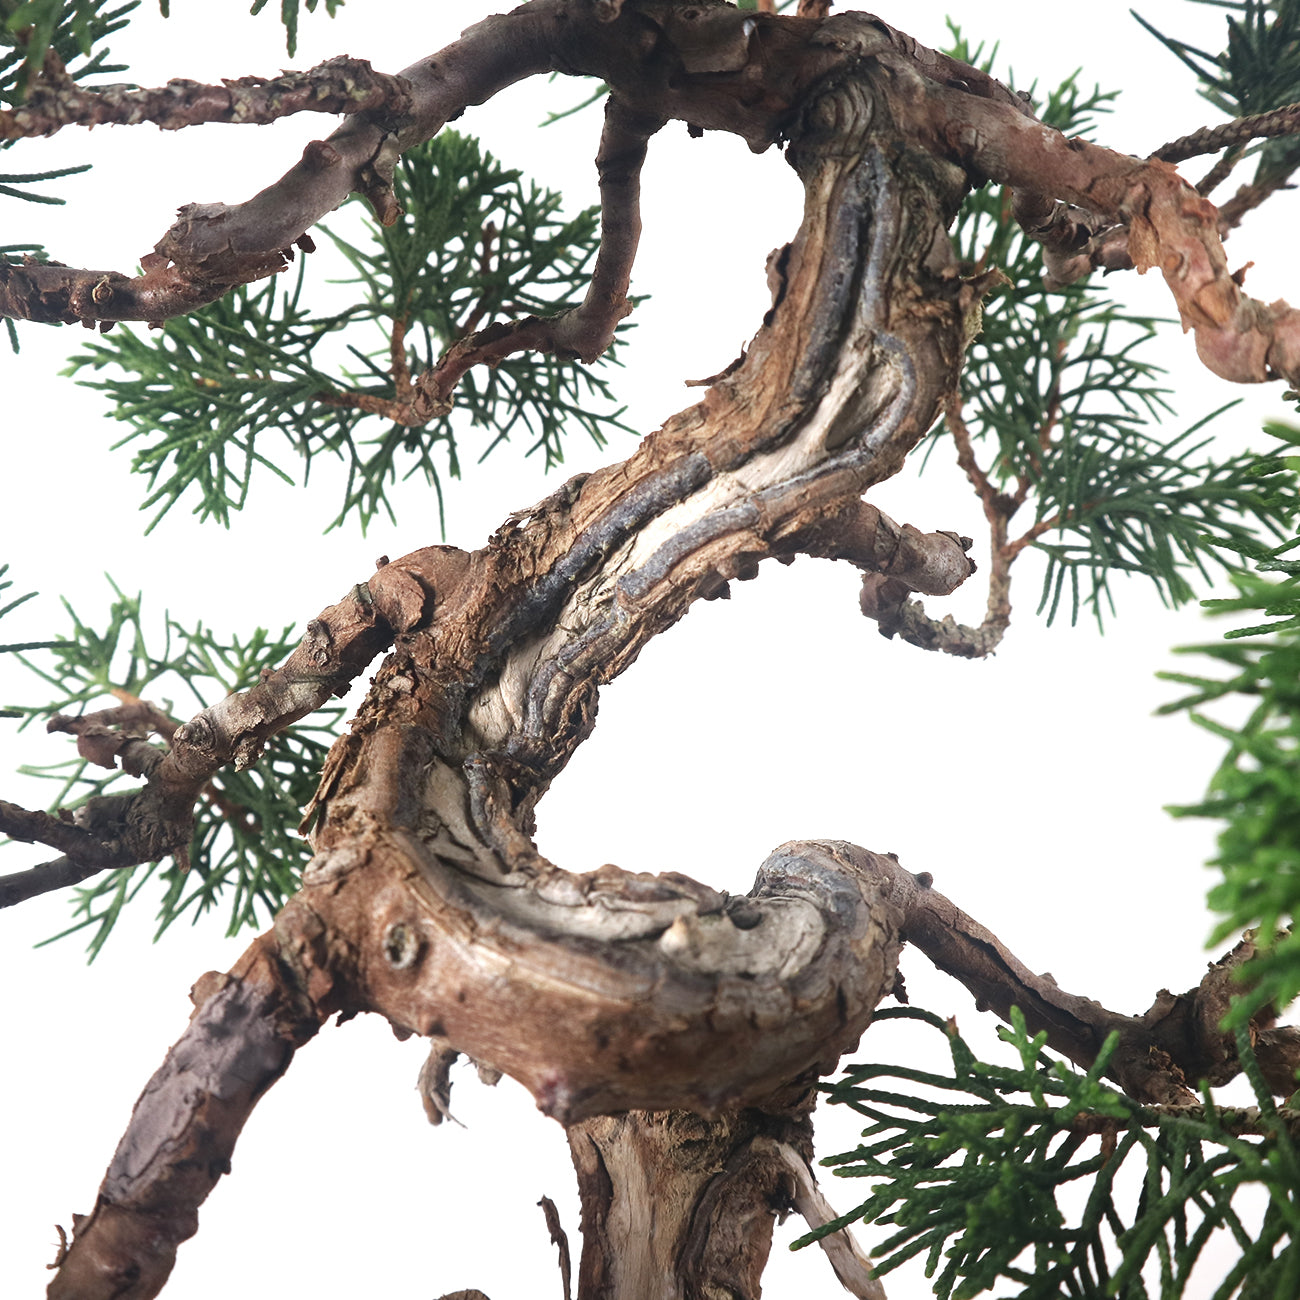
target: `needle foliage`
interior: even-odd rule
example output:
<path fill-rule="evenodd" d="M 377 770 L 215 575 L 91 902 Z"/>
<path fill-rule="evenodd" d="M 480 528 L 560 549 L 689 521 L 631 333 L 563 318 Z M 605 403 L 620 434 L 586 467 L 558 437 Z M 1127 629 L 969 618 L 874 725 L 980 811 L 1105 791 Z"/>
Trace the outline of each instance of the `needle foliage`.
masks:
<path fill-rule="evenodd" d="M 904 1006 L 878 1013 L 876 1019 L 905 1018 L 944 1034 L 953 1064 L 950 1075 L 924 1071 L 891 1062 L 853 1065 L 823 1090 L 829 1104 L 848 1106 L 868 1121 L 858 1148 L 823 1160 L 839 1177 L 869 1182 L 868 1198 L 851 1211 L 793 1243 L 797 1249 L 855 1221 L 874 1226 L 876 1269 L 881 1277 L 919 1255 L 939 1300 L 970 1300 L 993 1291 L 1022 1300 L 1178 1300 L 1193 1283 L 1211 1300 L 1290 1300 L 1300 1289 L 1300 1254 L 1292 1239 L 1300 1223 L 1300 1157 L 1294 1141 L 1300 1112 L 1276 1106 L 1242 1032 L 1237 1043 L 1256 1099 L 1254 1108 L 1222 1107 L 1206 1088 L 1201 1107 L 1144 1107 L 1102 1082 L 1117 1036 L 1105 1046 L 1090 1070 L 1082 1074 L 1044 1052 L 1045 1033 L 1031 1037 L 1017 1007 L 999 1037 L 1011 1048 L 1009 1061 L 979 1061 L 952 1021 Z M 1196 1270 L 1215 1234 L 1229 1236 L 1239 1257 L 1226 1271 Z M 1263 1194 L 1267 1203 L 1261 1222 L 1253 1203 Z"/>

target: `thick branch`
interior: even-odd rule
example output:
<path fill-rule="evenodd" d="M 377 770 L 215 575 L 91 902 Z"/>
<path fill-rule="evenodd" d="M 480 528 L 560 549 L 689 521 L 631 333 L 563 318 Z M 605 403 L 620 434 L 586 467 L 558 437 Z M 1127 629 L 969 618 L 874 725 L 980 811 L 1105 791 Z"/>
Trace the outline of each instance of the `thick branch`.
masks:
<path fill-rule="evenodd" d="M 211 85 L 177 79 L 158 89 L 134 89 L 119 85 L 90 90 L 71 81 L 37 80 L 26 101 L 14 109 L 0 110 L 0 140 L 52 135 L 64 126 L 151 123 L 166 131 L 203 123 L 263 124 L 303 111 L 337 114 L 373 113 L 399 117 L 409 106 L 408 90 L 401 78 L 374 71 L 368 62 L 341 55 L 304 72 L 286 72 L 275 78 L 247 77 Z"/>
<path fill-rule="evenodd" d="M 157 1294 L 172 1269 L 177 1246 L 196 1232 L 198 1208 L 229 1165 L 236 1139 L 256 1102 L 287 1069 L 295 1050 L 314 1035 L 326 1011 L 310 1003 L 290 976 L 271 939 L 263 937 L 252 946 L 229 976 L 209 975 L 195 989 L 196 1012 L 189 1028 L 143 1091 L 89 1216 L 74 1216 L 75 1236 L 48 1290 L 51 1300 L 144 1300 Z"/>

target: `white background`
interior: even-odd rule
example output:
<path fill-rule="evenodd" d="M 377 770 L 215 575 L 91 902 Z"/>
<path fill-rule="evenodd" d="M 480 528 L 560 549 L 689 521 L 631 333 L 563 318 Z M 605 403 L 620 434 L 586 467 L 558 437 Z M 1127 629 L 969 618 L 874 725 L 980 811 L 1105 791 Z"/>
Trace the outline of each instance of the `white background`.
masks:
<path fill-rule="evenodd" d="M 697 609 L 602 695 L 599 726 L 540 808 L 540 847 L 563 866 L 685 871 L 739 893 L 772 847 L 794 837 L 840 837 L 898 855 L 998 933 L 1029 965 L 1121 1011 L 1142 1011 L 1160 986 L 1187 988 L 1203 971 L 1211 827 L 1171 821 L 1161 805 L 1197 799 L 1219 748 L 1184 720 L 1150 717 L 1173 690 L 1152 675 L 1175 664 L 1168 647 L 1218 636 L 1195 610 L 1169 615 L 1145 582 L 1119 583 L 1120 617 L 1100 639 L 1093 627 L 1040 626 L 1034 572 L 1017 576 L 1015 627 L 992 662 L 962 663 L 883 640 L 856 611 L 856 573 L 804 559 Z M 420 1300 L 474 1285 L 498 1300 L 560 1293 L 537 1198 L 555 1198 L 577 1250 L 577 1211 L 562 1133 L 508 1080 L 493 1092 L 458 1072 L 452 1107 L 466 1127 L 427 1127 L 413 1089 L 422 1047 L 397 1043 L 379 1020 L 326 1029 L 259 1106 L 166 1291 L 177 1300 L 298 1291 Z M 93 622 L 112 598 L 105 570 L 127 591 L 146 590 L 148 611 L 231 631 L 304 622 L 371 572 L 373 560 L 441 540 L 431 491 L 413 482 L 394 493 L 399 524 L 322 532 L 336 510 L 342 479 L 318 464 L 311 494 L 264 476 L 229 530 L 193 524 L 184 503 L 145 540 L 142 490 L 99 396 L 56 375 L 81 333 L 25 327 L 20 358 L 0 350 L 4 396 L 0 554 L 19 590 L 43 593 L 3 623 L 4 642 L 61 633 L 60 594 Z M 69 922 L 68 899 L 55 895 L 0 915 L 0 1106 L 0 1295 L 39 1295 L 58 1223 L 86 1210 L 139 1090 L 187 1021 L 189 984 L 205 970 L 228 968 L 252 934 L 225 940 L 218 919 L 176 926 L 152 947 L 150 904 L 136 908 L 89 969 L 76 939 L 32 949 Z M 756 158 L 735 138 L 691 140 L 674 124 L 653 141 L 644 179 L 645 238 L 633 290 L 647 294 L 618 384 L 633 426 L 646 431 L 699 394 L 679 382 L 717 372 L 736 354 L 766 308 L 763 257 L 796 229 L 799 187 L 776 150 Z M 74 131 L 5 152 L 0 163 L 10 173 L 95 161 L 92 174 L 57 183 L 62 210 L 7 203 L 0 243 L 38 239 L 67 264 L 130 270 L 186 201 L 239 201 L 271 182 L 328 123 L 304 117 L 269 127 Z M 1193 95 L 1192 80 L 1113 0 L 1055 8 L 966 0 L 960 18 L 969 35 L 1002 42 L 999 68 L 1050 87 L 1076 68 L 1124 94 L 1099 138 L 1139 156 L 1217 116 Z M 177 4 L 168 24 L 149 12 L 111 44 L 140 83 L 273 73 L 288 63 L 272 12 L 250 21 L 237 4 Z M 538 132 L 543 111 L 576 102 L 577 87 L 543 82 L 507 93 L 457 124 L 579 205 L 594 201 L 595 114 Z M 335 21 L 305 16 L 295 68 L 344 51 L 392 72 L 439 47 L 488 6 L 354 2 Z M 507 449 L 479 469 L 467 448 L 468 481 L 450 487 L 447 541 L 474 548 L 507 513 L 540 498 L 559 481 Z M 939 455 L 923 479 L 886 483 L 872 499 L 900 520 L 981 536 L 979 507 Z M 1288 198 L 1232 240 L 1232 262 L 1256 261 L 1248 287 L 1265 299 L 1300 293 L 1281 250 Z M 1190 343 L 1171 326 L 1163 347 L 1183 425 L 1234 394 L 1198 369 Z M 778 1243 L 765 1292 L 778 1300 L 840 1292 L 819 1256 L 789 1257 Z M 911 953 L 904 961 L 913 999 L 987 1035 L 968 997 Z M 1217 50 L 1223 18 L 1211 7 L 1147 0 L 1146 17 Z M 1286 413 L 1276 384 L 1218 423 L 1227 446 L 1265 446 L 1259 419 Z M 0 770 L 67 757 L 68 744 L 0 724 Z M 944 2 L 917 0 L 881 14 L 929 45 L 945 44 Z M 1107 286 L 1143 310 L 1172 314 L 1160 283 L 1127 275 Z M 42 688 L 14 665 L 0 662 L 0 704 L 35 700 Z M 977 622 L 984 602 L 978 582 L 930 611 Z M 854 1124 L 829 1114 L 818 1133 L 823 1153 L 853 1144 Z M 48 850 L 12 845 L 0 855 L 6 873 L 53 856 Z M 39 807 L 45 788 L 5 776 L 0 796 Z M 916 1271 L 889 1284 L 893 1300 L 929 1294 Z M 594 467 L 602 455 L 574 440 L 568 472 Z M 845 1208 L 858 1188 L 827 1179 L 830 1199 Z M 892 1050 L 884 1029 L 869 1034 L 863 1054 Z"/>

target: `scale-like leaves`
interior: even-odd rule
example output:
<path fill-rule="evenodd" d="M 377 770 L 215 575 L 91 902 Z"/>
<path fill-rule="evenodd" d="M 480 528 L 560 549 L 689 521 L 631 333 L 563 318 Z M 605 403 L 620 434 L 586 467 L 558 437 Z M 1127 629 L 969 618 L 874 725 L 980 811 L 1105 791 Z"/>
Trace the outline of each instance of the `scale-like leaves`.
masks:
<path fill-rule="evenodd" d="M 1283 1008 L 1300 994 L 1300 937 L 1292 928 L 1300 907 L 1300 563 L 1293 558 L 1300 538 L 1292 538 L 1276 547 L 1254 553 L 1260 572 L 1235 577 L 1236 597 L 1203 602 L 1212 613 L 1251 617 L 1251 625 L 1230 631 L 1220 642 L 1183 647 L 1179 653 L 1203 655 L 1215 662 L 1219 675 L 1172 672 L 1160 676 L 1190 689 L 1187 695 L 1162 707 L 1162 712 L 1186 711 L 1195 723 L 1225 741 L 1227 750 L 1201 801 L 1169 809 L 1176 816 L 1221 819 L 1224 823 L 1211 864 L 1224 873 L 1209 895 L 1210 906 L 1223 917 L 1211 942 L 1245 928 L 1255 929 L 1259 953 L 1249 965 L 1253 990 L 1240 1015 L 1270 1001 Z M 1300 440 L 1300 431 L 1270 424 L 1271 431 L 1293 444 Z M 1217 717 L 1215 706 L 1225 704 L 1230 711 Z"/>
<path fill-rule="evenodd" d="M 76 893 L 75 922 L 63 934 L 90 930 L 90 955 L 100 950 L 122 910 L 153 879 L 161 880 L 163 892 L 157 908 L 159 933 L 186 913 L 196 918 L 220 905 L 227 909 L 227 932 L 264 924 L 296 889 L 310 850 L 295 829 L 314 788 L 343 710 L 326 708 L 271 738 L 257 764 L 241 772 L 226 767 L 214 777 L 196 805 L 188 868 L 173 861 L 107 872 Z M 46 651 L 38 658 L 26 652 L 17 655 L 45 684 L 49 696 L 38 705 L 23 703 L 4 712 L 27 723 L 58 713 L 74 713 L 146 698 L 169 715 L 174 707 L 164 693 L 184 692 L 178 722 L 230 692 L 254 685 L 263 668 L 283 662 L 297 642 L 292 627 L 276 635 L 259 628 L 249 637 L 222 638 L 201 625 L 189 630 L 167 616 L 157 650 L 145 630 L 140 597 L 128 597 L 114 586 L 115 598 L 102 625 L 86 623 L 64 602 L 73 624 L 69 636 L 56 642 L 3 648 L 15 651 Z M 105 793 L 126 793 L 132 778 L 74 758 L 43 767 L 23 767 L 22 772 L 55 783 L 51 807 L 68 808 Z"/>
<path fill-rule="evenodd" d="M 998 1031 L 1020 1059 L 1012 1066 L 978 1061 L 953 1024 L 918 1008 L 878 1011 L 875 1019 L 908 1018 L 943 1032 L 953 1061 L 950 1076 L 886 1063 L 848 1066 L 841 1079 L 823 1087 L 831 1104 L 847 1105 L 869 1121 L 859 1148 L 821 1161 L 841 1177 L 870 1179 L 873 1189 L 863 1204 L 796 1242 L 796 1249 L 855 1221 L 888 1229 L 874 1251 L 880 1276 L 922 1253 L 939 1300 L 967 1300 L 993 1290 L 1017 1300 L 1147 1300 L 1153 1273 L 1163 1300 L 1184 1296 L 1201 1253 L 1215 1232 L 1230 1232 L 1243 1252 L 1242 1260 L 1214 1292 L 1215 1299 L 1292 1300 L 1300 1261 L 1290 1243 L 1297 1221 L 1300 1168 L 1291 1134 L 1300 1114 L 1276 1108 L 1242 1034 L 1239 1046 L 1260 1112 L 1220 1111 L 1206 1091 L 1202 1108 L 1145 1108 L 1100 1081 L 1116 1042 L 1113 1035 L 1088 1073 L 1080 1074 L 1042 1051 L 1046 1034 L 1031 1037 L 1017 1008 L 1011 1011 L 1012 1027 Z M 1256 1229 L 1237 1198 L 1248 1187 L 1263 1187 L 1270 1199 L 1263 1225 Z"/>
<path fill-rule="evenodd" d="M 1117 574 L 1146 576 L 1167 604 L 1179 605 L 1194 597 L 1190 576 L 1208 577 L 1210 565 L 1239 572 L 1239 554 L 1268 533 L 1280 537 L 1295 479 L 1282 458 L 1216 455 L 1212 440 L 1194 437 L 1220 410 L 1169 436 L 1158 427 L 1172 415 L 1162 370 L 1146 357 L 1158 321 L 1121 310 L 1085 282 L 1062 287 L 1045 284 L 1040 250 L 1012 217 L 1010 192 L 987 187 L 970 195 L 957 220 L 953 236 L 965 270 L 973 275 L 996 267 L 1006 278 L 985 300 L 981 330 L 970 345 L 961 384 L 961 418 L 984 475 L 1006 502 L 1009 545 L 1015 546 L 1016 533 L 1047 557 L 1039 609 L 1050 621 L 1067 607 L 1073 622 L 1085 608 L 1100 621 L 1113 606 L 1112 580 Z M 1086 94 L 1071 77 L 1039 107 L 1043 119 L 1069 135 L 1086 135 L 1114 97 L 1097 89 Z M 954 56 L 980 63 L 983 50 L 971 50 L 955 30 Z M 935 437 L 952 431 L 941 423 Z"/>
<path fill-rule="evenodd" d="M 488 452 L 521 431 L 549 465 L 562 462 L 564 438 L 580 429 L 599 443 L 619 424 L 607 384 L 599 374 L 565 357 L 527 354 L 466 375 L 457 390 L 455 411 L 418 427 L 384 421 L 362 409 L 401 398 L 399 384 L 433 365 L 451 342 L 494 321 L 562 312 L 580 303 L 599 238 L 595 209 L 565 219 L 558 195 L 529 184 L 456 132 L 445 132 L 401 158 L 393 187 L 406 213 L 390 228 L 365 219 L 359 238 L 331 237 L 356 274 L 359 302 L 335 315 L 314 315 L 303 303 L 303 274 L 288 291 L 273 281 L 260 288 L 240 290 L 147 338 L 127 328 L 101 338 L 72 359 L 73 371 L 106 371 L 106 378 L 83 381 L 109 395 L 117 417 L 131 425 L 136 467 L 151 484 L 145 506 L 162 514 L 188 492 L 197 514 L 224 522 L 243 505 L 258 467 L 286 478 L 296 459 L 305 478 L 315 455 L 341 457 L 349 472 L 337 522 L 354 513 L 364 525 L 387 506 L 386 491 L 397 478 L 419 473 L 440 493 L 442 474 L 460 477 L 457 437 L 470 427 L 489 432 Z M 353 373 L 321 359 L 349 354 L 360 367 Z"/>

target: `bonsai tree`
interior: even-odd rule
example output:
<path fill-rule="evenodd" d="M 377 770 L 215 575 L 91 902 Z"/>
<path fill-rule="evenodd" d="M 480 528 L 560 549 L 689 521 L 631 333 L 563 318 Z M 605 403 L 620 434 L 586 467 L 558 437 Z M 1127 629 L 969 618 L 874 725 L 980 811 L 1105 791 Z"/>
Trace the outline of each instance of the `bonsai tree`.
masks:
<path fill-rule="evenodd" d="M 579 1178 L 583 1246 L 574 1265 L 553 1206 L 546 1220 L 580 1296 L 758 1294 L 776 1216 L 801 1214 L 851 1294 L 884 1294 L 846 1223 L 875 1222 L 883 1272 L 923 1252 L 940 1294 L 973 1295 L 1011 1279 L 1027 1295 L 1103 1295 L 1180 1294 L 1217 1229 L 1236 1244 L 1218 1294 L 1294 1295 L 1292 1112 L 1297 1036 L 1275 1020 L 1300 985 L 1284 924 L 1293 908 L 1294 650 L 1292 430 L 1274 425 L 1283 453 L 1231 454 L 1150 422 L 1165 402 L 1141 344 L 1154 322 L 1107 302 L 1094 271 L 1158 273 L 1203 364 L 1231 383 L 1298 382 L 1297 313 L 1248 296 L 1220 238 L 1286 184 L 1295 166 L 1296 22 L 1286 6 L 1233 6 L 1227 52 L 1216 57 L 1164 36 L 1228 117 L 1140 159 L 1086 139 L 1107 99 L 1072 82 L 1037 97 L 998 80 L 960 37 L 943 53 L 866 14 L 653 0 L 544 0 L 485 20 L 397 75 L 342 57 L 281 77 L 145 89 L 102 85 L 119 10 L 88 0 L 7 6 L 6 141 L 107 122 L 260 123 L 318 110 L 345 120 L 253 199 L 187 205 L 135 273 L 63 266 L 32 244 L 10 246 L 0 272 L 0 309 L 10 321 L 118 327 L 74 348 L 73 363 L 128 424 L 155 516 L 183 501 L 221 523 L 278 470 L 285 439 L 307 466 L 330 452 L 347 470 L 339 522 L 374 520 L 395 476 L 417 470 L 436 489 L 468 427 L 529 436 L 550 462 L 573 427 L 606 439 L 621 423 L 602 358 L 632 309 L 642 167 L 651 139 L 670 121 L 784 152 L 805 193 L 800 228 L 767 261 L 770 306 L 744 351 L 626 459 L 574 476 L 470 547 L 429 543 L 356 576 L 299 634 L 230 636 L 173 624 L 158 648 L 129 596 L 73 634 L 5 646 L 37 667 L 58 698 L 14 708 L 76 744 L 53 811 L 0 804 L 0 829 L 58 855 L 0 880 L 6 905 L 71 888 L 96 952 L 144 879 L 162 882 L 161 921 L 229 902 L 231 927 L 262 930 L 230 969 L 198 978 L 193 1019 L 141 1096 L 94 1203 L 58 1254 L 51 1296 L 157 1295 L 255 1105 L 327 1020 L 371 1012 L 430 1046 L 420 1091 L 430 1121 L 447 1119 L 454 1061 L 517 1080 L 565 1131 Z M 1213 651 L 1227 668 L 1186 676 L 1189 708 L 1237 692 L 1256 704 L 1246 721 L 1217 726 L 1229 750 L 1200 813 L 1226 817 L 1217 903 L 1229 928 L 1256 926 L 1193 987 L 1128 1015 L 1030 971 L 997 936 L 996 898 L 960 908 L 884 848 L 805 838 L 776 848 L 745 895 L 675 872 L 565 871 L 536 846 L 536 806 L 594 728 L 598 693 L 691 608 L 759 575 L 763 560 L 830 559 L 861 573 L 860 609 L 902 653 L 985 659 L 1010 626 L 1012 567 L 1040 555 L 1044 613 L 1105 616 L 1117 574 L 1144 573 L 1174 605 L 1192 598 L 1189 573 L 1227 570 L 1256 627 Z M 575 216 L 445 124 L 518 80 L 554 71 L 596 79 L 606 103 L 596 152 L 600 213 Z M 867 1120 L 867 1138 L 835 1162 L 870 1181 L 866 1201 L 837 1217 L 812 1173 L 812 1112 L 819 1090 L 872 1023 L 904 1016 L 941 1035 L 946 1072 L 900 1063 L 853 1065 L 829 1093 Z M 945 519 L 898 523 L 866 498 L 913 460 L 943 446 L 973 490 L 988 535 L 986 563 Z M 978 1062 L 954 1021 L 909 1010 L 897 960 L 908 942 L 1006 1021 L 1010 1063 Z M 347 298 L 309 308 L 320 222 L 353 277 Z M 967 625 L 924 608 L 975 580 L 987 585 L 985 616 Z M 329 703 L 373 671 L 370 689 L 338 739 Z M 1229 1112 L 1207 1091 L 1243 1074 L 1257 1109 Z M 204 707 L 188 717 L 153 689 L 170 678 L 192 686 Z M 770 761 L 801 762 L 796 721 L 780 718 Z M 358 236 L 329 216 L 354 193 L 373 214 Z M 54 168 L 4 178 L 14 197 L 43 197 Z M 1223 150 L 1223 160 L 1193 185 L 1172 164 Z M 1233 1199 L 1252 1182 L 1269 1193 L 1258 1224 Z M 1219 208 L 1207 198 L 1245 161 L 1247 181 Z M 1124 1204 L 1123 1170 L 1143 1166 L 1136 1206 Z M 1055 1198 L 1072 1182 L 1087 1187 L 1081 1210 Z"/>

